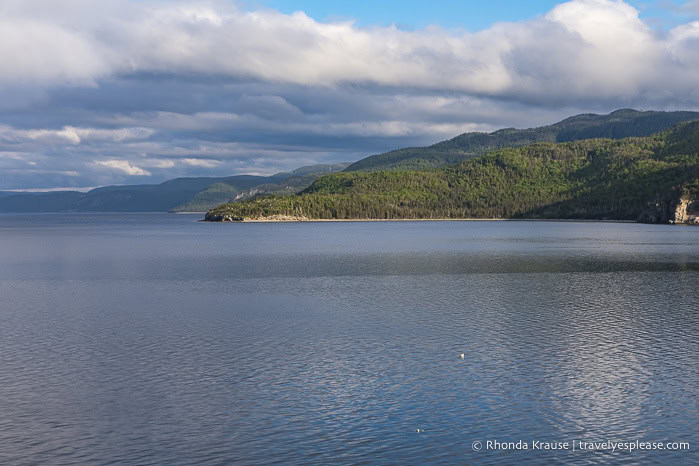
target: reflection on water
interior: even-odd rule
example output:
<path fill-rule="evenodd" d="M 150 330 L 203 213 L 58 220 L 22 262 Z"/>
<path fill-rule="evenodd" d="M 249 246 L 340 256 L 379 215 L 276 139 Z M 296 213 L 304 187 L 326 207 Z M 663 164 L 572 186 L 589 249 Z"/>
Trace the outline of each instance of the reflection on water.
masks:
<path fill-rule="evenodd" d="M 550 461 L 692 464 L 697 462 L 699 407 L 699 229 L 655 225 L 530 222 L 438 222 L 209 225 L 194 222 L 195 217 L 167 215 L 0 215 L 0 463 L 104 463 L 110 461 L 136 464 L 390 462 L 536 463 Z M 692 450 L 672 452 L 473 452 L 472 441 L 567 441 L 689 441 Z"/>

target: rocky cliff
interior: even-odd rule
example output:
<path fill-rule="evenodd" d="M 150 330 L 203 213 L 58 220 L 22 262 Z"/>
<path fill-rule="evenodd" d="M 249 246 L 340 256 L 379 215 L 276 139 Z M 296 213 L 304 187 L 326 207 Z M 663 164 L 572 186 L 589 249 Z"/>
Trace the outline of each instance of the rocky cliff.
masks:
<path fill-rule="evenodd" d="M 683 197 L 677 203 L 674 210 L 674 218 L 670 221 L 677 224 L 690 224 L 699 225 L 699 206 L 695 199 L 690 197 Z"/>

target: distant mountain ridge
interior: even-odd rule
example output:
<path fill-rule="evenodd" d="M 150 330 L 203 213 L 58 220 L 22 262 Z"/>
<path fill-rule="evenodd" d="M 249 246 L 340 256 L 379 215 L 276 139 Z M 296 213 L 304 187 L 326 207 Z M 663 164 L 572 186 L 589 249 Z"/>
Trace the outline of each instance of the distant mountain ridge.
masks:
<path fill-rule="evenodd" d="M 11 191 L 0 191 L 0 198 L 5 197 L 13 196 L 19 194 L 30 194 L 32 193 L 27 193 Z"/>
<path fill-rule="evenodd" d="M 567 142 L 579 140 L 599 138 L 619 139 L 629 137 L 645 137 L 667 129 L 681 122 L 699 120 L 699 112 L 681 111 L 668 112 L 650 111 L 639 111 L 631 109 L 620 109 L 607 115 L 582 114 L 570 117 L 551 125 L 526 129 L 505 128 L 491 133 L 474 132 L 463 134 L 427 147 L 400 149 L 368 157 L 350 165 L 345 171 L 364 171 L 394 169 L 418 169 L 435 168 L 447 165 L 455 165 L 467 159 L 483 155 L 490 151 L 508 147 L 520 147 L 539 142 Z"/>
<path fill-rule="evenodd" d="M 150 212 L 185 211 L 177 207 L 185 206 L 203 192 L 213 185 L 222 185 L 226 187 L 225 195 L 201 207 L 203 211 L 230 200 L 237 194 L 260 185 L 276 185 L 301 173 L 306 175 L 316 172 L 320 174 L 343 170 L 348 164 L 304 166 L 292 172 L 284 172 L 269 176 L 241 175 L 225 177 L 194 177 L 169 180 L 159 184 L 112 186 L 100 187 L 84 193 L 76 191 L 61 191 L 42 193 L 14 193 L 4 192 L 0 197 L 0 212 L 12 213 L 31 212 Z"/>
<path fill-rule="evenodd" d="M 310 186 L 319 176 L 344 170 L 350 163 L 339 163 L 337 164 L 325 164 L 301 167 L 291 172 L 285 172 L 274 175 L 263 182 L 245 186 L 241 183 L 234 181 L 222 181 L 215 183 L 198 193 L 189 201 L 170 209 L 175 212 L 192 212 L 207 211 L 221 204 L 235 200 L 248 199 L 261 194 L 293 194 Z"/>
<path fill-rule="evenodd" d="M 621 109 L 607 115 L 585 114 L 574 116 L 548 126 L 526 129 L 505 128 L 491 133 L 466 133 L 428 147 L 401 149 L 368 157 L 351 164 L 337 164 L 315 165 L 269 176 L 242 175 L 226 177 L 192 178 L 179 178 L 156 185 L 109 186 L 95 189 L 86 193 L 66 191 L 43 193 L 16 193 L 0 192 L 0 212 L 166 212 L 206 211 L 231 200 L 242 201 L 262 195 L 274 194 L 278 195 L 293 194 L 309 187 L 319 176 L 340 171 L 413 170 L 432 169 L 447 166 L 455 166 L 466 160 L 477 157 L 498 149 L 521 147 L 536 143 L 566 142 L 595 138 L 618 139 L 628 137 L 645 137 L 667 129 L 678 123 L 699 120 L 699 112 L 682 111 L 666 112 Z"/>

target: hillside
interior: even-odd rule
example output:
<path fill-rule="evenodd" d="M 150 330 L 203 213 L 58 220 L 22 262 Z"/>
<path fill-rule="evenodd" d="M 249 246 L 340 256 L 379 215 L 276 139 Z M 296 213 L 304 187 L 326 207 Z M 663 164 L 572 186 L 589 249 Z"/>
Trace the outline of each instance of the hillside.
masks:
<path fill-rule="evenodd" d="M 239 177 L 217 178 L 179 178 L 155 185 L 139 185 L 109 186 L 94 189 L 85 193 L 72 191 L 63 192 L 33 193 L 17 193 L 11 196 L 0 197 L 0 212 L 150 212 L 167 211 L 180 204 L 187 201 L 212 184 L 221 181 L 235 179 L 241 190 L 265 182 L 270 178 L 244 175 Z"/>
<path fill-rule="evenodd" d="M 552 125 L 527 129 L 503 129 L 490 133 L 466 133 L 449 140 L 422 148 L 406 148 L 368 157 L 350 165 L 345 171 L 360 171 L 394 169 L 426 169 L 458 164 L 464 160 L 482 155 L 493 150 L 508 147 L 519 147 L 539 142 L 567 142 L 586 139 L 603 138 L 617 139 L 629 137 L 645 137 L 667 129 L 681 122 L 699 120 L 699 112 L 667 112 L 647 111 L 643 112 L 630 109 L 621 109 L 606 115 L 584 114 L 571 117 Z"/>
<path fill-rule="evenodd" d="M 699 122 L 682 124 L 651 137 L 617 139 L 595 139 L 563 143 L 544 142 L 518 148 L 499 149 L 484 156 L 464 161 L 460 165 L 422 171 L 404 170 L 361 172 L 347 172 L 321 177 L 302 193 L 294 196 L 268 197 L 224 205 L 207 213 L 207 220 L 272 218 L 327 219 L 412 219 L 435 218 L 553 218 L 638 220 L 664 222 L 674 217 L 674 209 L 680 198 L 686 199 L 691 210 L 699 188 Z"/>
<path fill-rule="evenodd" d="M 320 165 L 300 168 L 293 172 L 284 172 L 269 176 L 240 175 L 227 177 L 207 177 L 179 178 L 158 184 L 146 185 L 105 186 L 86 192 L 68 191 L 41 193 L 1 193 L 0 198 L 0 212 L 164 212 L 177 209 L 179 211 L 193 210 L 205 211 L 233 198 L 239 193 L 248 191 L 257 186 L 268 186 L 278 188 L 287 180 L 292 184 L 296 183 L 297 172 L 306 176 L 309 171 L 315 173 L 326 173 L 343 169 L 348 164 Z M 319 174 L 301 184 L 298 189 L 289 192 L 295 192 L 309 186 Z"/>
<path fill-rule="evenodd" d="M 17 192 L 9 191 L 0 191 L 0 198 L 5 197 L 13 196 L 18 194 Z"/>
<path fill-rule="evenodd" d="M 224 180 L 211 185 L 197 194 L 187 202 L 170 209 L 175 212 L 193 212 L 206 211 L 226 202 L 248 199 L 261 194 L 294 194 L 308 187 L 319 177 L 325 174 L 338 172 L 345 169 L 350 163 L 339 163 L 337 164 L 325 164 L 302 167 L 290 172 L 285 172 L 274 175 L 263 182 L 254 184 L 244 187 L 239 183 Z"/>

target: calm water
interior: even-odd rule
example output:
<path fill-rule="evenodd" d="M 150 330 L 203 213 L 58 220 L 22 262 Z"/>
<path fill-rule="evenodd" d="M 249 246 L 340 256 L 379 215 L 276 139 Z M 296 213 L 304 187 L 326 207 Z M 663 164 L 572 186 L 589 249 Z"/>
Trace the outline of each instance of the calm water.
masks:
<path fill-rule="evenodd" d="M 533 463 L 563 461 L 581 463 L 690 464 L 699 462 L 699 228 L 627 224 L 525 222 L 429 222 L 266 224 L 202 224 L 190 215 L 0 215 L 0 464 L 51 464 L 402 463 Z M 690 451 L 485 451 L 486 441 L 617 441 L 690 442 Z M 473 441 L 483 441 L 484 450 L 473 452 Z"/>

